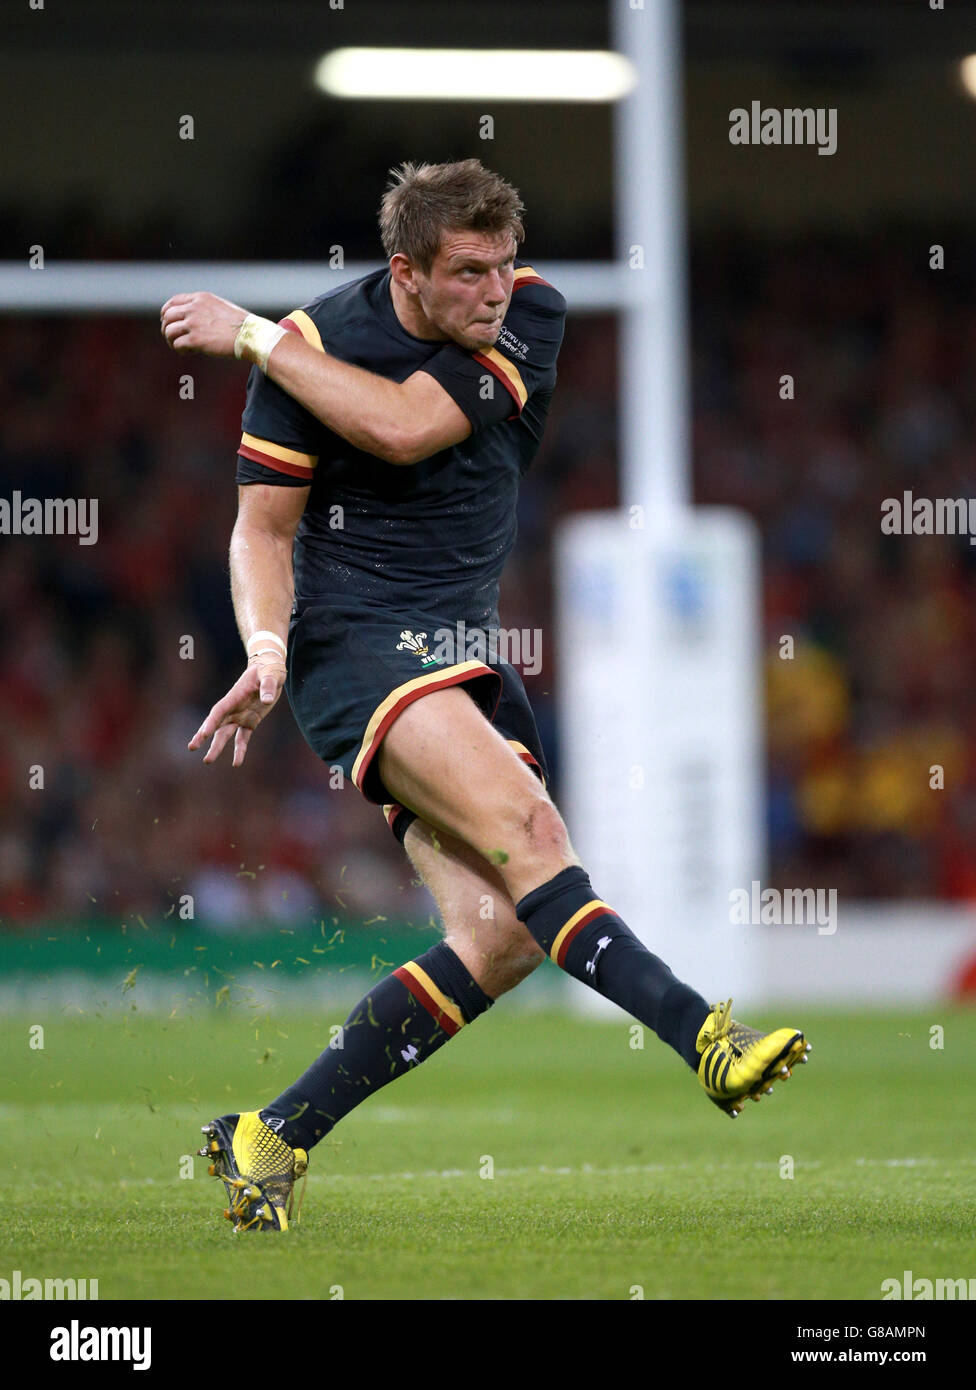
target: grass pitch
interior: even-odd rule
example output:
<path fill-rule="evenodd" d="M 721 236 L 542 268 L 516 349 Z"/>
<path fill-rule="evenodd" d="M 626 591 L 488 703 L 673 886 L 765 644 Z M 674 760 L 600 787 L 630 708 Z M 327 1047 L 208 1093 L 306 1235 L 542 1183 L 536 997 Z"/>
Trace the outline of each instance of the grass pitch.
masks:
<path fill-rule="evenodd" d="M 220 1215 L 224 1190 L 196 1157 L 200 1124 L 216 1114 L 261 1105 L 293 1079 L 328 1042 L 331 1017 L 200 1008 L 192 1016 L 167 1019 L 143 1011 L 46 1020 L 43 1050 L 29 1048 L 29 1016 L 0 1024 L 4 1063 L 0 1079 L 0 1160 L 6 1179 L 0 1241 L 0 1276 L 98 1278 L 100 1298 L 597 1299 L 880 1298 L 882 1281 L 911 1268 L 917 1277 L 972 1277 L 976 1160 L 972 1147 L 976 1012 L 938 1008 L 930 1013 L 743 1015 L 755 1027 L 797 1022 L 815 1045 L 811 1063 L 733 1122 L 712 1106 L 689 1071 L 648 1032 L 643 1050 L 632 1049 L 629 1019 L 613 1024 L 522 1012 L 503 1001 L 422 1067 L 373 1096 L 313 1151 L 302 1223 L 284 1236 L 235 1236 Z M 945 1029 L 942 1049 L 929 1046 L 935 1023 Z"/>

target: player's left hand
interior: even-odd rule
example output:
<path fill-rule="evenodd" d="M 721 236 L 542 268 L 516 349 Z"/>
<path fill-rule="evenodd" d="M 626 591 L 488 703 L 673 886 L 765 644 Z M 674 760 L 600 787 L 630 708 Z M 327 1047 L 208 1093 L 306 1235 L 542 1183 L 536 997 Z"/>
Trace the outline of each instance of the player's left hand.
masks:
<path fill-rule="evenodd" d="M 161 332 L 171 347 L 179 353 L 199 352 L 220 357 L 233 357 L 236 334 L 248 311 L 207 291 L 173 295 L 163 306 L 161 312 Z"/>

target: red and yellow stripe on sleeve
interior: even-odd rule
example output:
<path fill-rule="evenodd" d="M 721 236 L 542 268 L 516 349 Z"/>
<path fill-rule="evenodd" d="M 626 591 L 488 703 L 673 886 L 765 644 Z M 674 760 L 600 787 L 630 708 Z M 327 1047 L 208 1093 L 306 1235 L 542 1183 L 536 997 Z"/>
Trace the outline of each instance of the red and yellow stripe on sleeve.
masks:
<path fill-rule="evenodd" d="M 523 286 L 530 284 L 550 284 L 530 266 L 524 266 L 515 270 L 513 278 L 513 292 Z"/>
<path fill-rule="evenodd" d="M 280 472 L 311 482 L 313 472 L 317 462 L 317 457 L 244 432 L 237 453 L 248 459 Z M 301 309 L 292 312 L 278 323 L 288 331 L 301 337 L 317 351 L 324 352 L 321 336 L 310 316 Z"/>
<path fill-rule="evenodd" d="M 298 309 L 289 313 L 286 317 L 279 321 L 280 326 L 291 332 L 298 334 L 317 351 L 324 352 L 324 348 L 319 331 L 310 316 L 303 310 Z"/>
<path fill-rule="evenodd" d="M 318 456 L 306 454 L 245 432 L 242 437 L 238 452 L 241 456 L 283 473 L 311 482 Z"/>
<path fill-rule="evenodd" d="M 528 397 L 528 393 L 518 369 L 495 348 L 490 348 L 473 354 L 474 360 L 486 367 L 505 387 L 513 399 L 518 413 L 522 410 Z"/>

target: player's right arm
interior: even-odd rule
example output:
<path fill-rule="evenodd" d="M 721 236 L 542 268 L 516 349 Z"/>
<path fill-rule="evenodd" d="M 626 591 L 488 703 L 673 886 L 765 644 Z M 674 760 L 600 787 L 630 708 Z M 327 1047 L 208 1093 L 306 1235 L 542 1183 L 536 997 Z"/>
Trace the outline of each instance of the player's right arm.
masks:
<path fill-rule="evenodd" d="M 234 767 L 242 765 L 252 732 L 278 701 L 287 675 L 285 653 L 294 589 L 292 553 L 295 534 L 311 487 L 305 486 L 289 487 L 255 483 L 239 486 L 239 507 L 230 547 L 231 592 L 238 628 L 248 656 L 247 668 L 229 692 L 215 704 L 188 746 L 194 752 L 209 739 L 213 739 L 203 761 L 213 763 L 234 736 Z"/>
<path fill-rule="evenodd" d="M 198 352 L 227 357 L 238 355 L 259 365 L 261 371 L 312 417 L 358 449 L 394 465 L 414 464 L 466 438 L 472 432 L 469 419 L 437 381 L 419 372 L 400 383 L 340 359 L 324 350 L 315 324 L 304 311 L 299 311 L 309 330 L 308 342 L 296 325 L 294 313 L 276 326 L 207 291 L 174 295 L 161 309 L 162 332 L 173 349 L 179 353 Z M 250 326 L 253 336 L 240 344 L 240 332 Z M 274 361 L 270 360 L 269 332 L 274 346 Z"/>

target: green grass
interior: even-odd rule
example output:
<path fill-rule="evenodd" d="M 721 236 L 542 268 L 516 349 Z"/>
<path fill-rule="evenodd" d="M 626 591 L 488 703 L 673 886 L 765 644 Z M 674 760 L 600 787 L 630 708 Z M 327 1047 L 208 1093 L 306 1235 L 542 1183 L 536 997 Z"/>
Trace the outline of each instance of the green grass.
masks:
<path fill-rule="evenodd" d="M 941 1008 L 932 1012 L 803 1016 L 815 1052 L 810 1065 L 732 1123 L 707 1101 L 692 1075 L 648 1032 L 644 1051 L 631 1050 L 629 1026 L 522 1013 L 503 1002 L 421 1068 L 368 1101 L 314 1151 L 302 1224 L 283 1237 L 235 1237 L 219 1215 L 224 1193 L 197 1158 L 193 1180 L 180 1179 L 180 1159 L 199 1145 L 199 1124 L 215 1114 L 258 1106 L 291 1080 L 328 1041 L 328 1018 L 207 1009 L 168 1020 L 139 1010 L 99 1016 L 8 1019 L 0 1027 L 0 1162 L 6 1180 L 0 1275 L 98 1278 L 100 1298 L 329 1298 L 337 1285 L 348 1299 L 541 1298 L 628 1299 L 635 1284 L 652 1298 L 879 1299 L 882 1280 L 910 1269 L 927 1278 L 976 1276 L 972 1245 L 976 1168 L 972 1142 L 976 1013 Z M 28 1048 L 28 1024 L 45 1023 L 44 1050 Z M 944 1050 L 929 1048 L 929 1028 L 944 1026 Z M 783 1156 L 792 1156 L 794 1178 L 780 1176 Z M 480 1177 L 489 1155 L 495 1177 Z"/>

